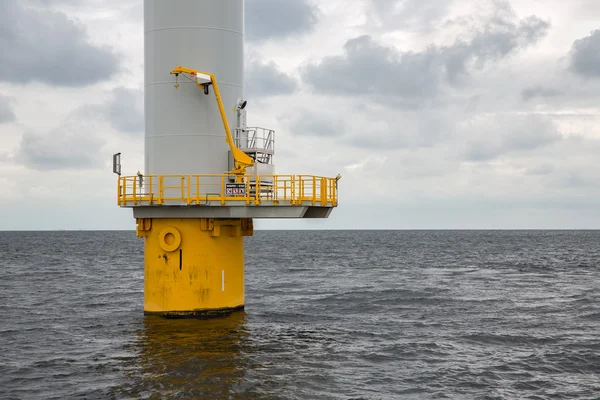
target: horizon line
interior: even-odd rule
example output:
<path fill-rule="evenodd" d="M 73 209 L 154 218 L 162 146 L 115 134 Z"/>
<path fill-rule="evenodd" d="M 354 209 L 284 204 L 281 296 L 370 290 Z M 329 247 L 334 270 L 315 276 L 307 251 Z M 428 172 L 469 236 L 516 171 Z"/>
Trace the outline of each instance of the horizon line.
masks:
<path fill-rule="evenodd" d="M 254 231 L 325 231 L 409 231 L 599 231 L 600 228 L 353 228 L 309 229 L 299 228 L 301 229 L 283 229 L 279 228 L 271 229 L 256 229 L 255 227 Z M 0 229 L 0 232 L 136 232 L 136 229 L 4 229 Z"/>

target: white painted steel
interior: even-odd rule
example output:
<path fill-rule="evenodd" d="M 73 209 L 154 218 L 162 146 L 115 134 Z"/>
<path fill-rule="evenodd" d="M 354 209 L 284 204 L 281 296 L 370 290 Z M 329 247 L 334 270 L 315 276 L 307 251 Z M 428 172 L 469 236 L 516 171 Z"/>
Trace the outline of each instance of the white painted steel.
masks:
<path fill-rule="evenodd" d="M 232 111 L 243 94 L 244 48 L 244 0 L 144 0 L 145 47 L 145 174 L 221 174 L 228 171 L 229 146 L 225 141 L 225 133 L 212 88 L 208 96 L 191 81 L 180 75 L 178 81 L 181 87 L 174 89 L 175 77 L 169 72 L 179 65 L 215 74 L 218 82 L 231 130 L 236 126 L 237 115 Z"/>

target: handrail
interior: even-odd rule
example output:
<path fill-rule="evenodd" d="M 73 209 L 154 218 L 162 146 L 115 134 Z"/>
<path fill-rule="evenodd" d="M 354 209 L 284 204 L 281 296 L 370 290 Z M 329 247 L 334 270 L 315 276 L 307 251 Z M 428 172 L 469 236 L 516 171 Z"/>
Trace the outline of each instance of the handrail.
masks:
<path fill-rule="evenodd" d="M 247 142 L 242 144 L 241 129 L 236 129 L 236 145 L 240 148 L 245 148 L 269 151 L 275 151 L 274 141 L 275 143 L 275 131 L 270 129 L 259 127 L 247 127 L 242 130 L 247 135 L 243 139 Z"/>
<path fill-rule="evenodd" d="M 246 175 L 239 177 L 235 183 L 231 182 L 235 174 L 188 174 L 186 175 L 145 175 L 142 180 L 143 184 L 139 183 L 139 176 L 120 176 L 118 182 L 118 205 L 123 207 L 183 205 L 213 205 L 229 206 L 234 205 L 238 206 L 283 205 L 307 205 L 329 207 L 338 205 L 336 185 L 336 178 L 307 175 Z"/>

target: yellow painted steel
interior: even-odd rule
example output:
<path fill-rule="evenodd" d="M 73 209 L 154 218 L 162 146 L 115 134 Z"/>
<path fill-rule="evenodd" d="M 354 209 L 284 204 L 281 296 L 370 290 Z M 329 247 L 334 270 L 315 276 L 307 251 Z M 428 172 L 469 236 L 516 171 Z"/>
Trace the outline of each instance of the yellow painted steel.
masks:
<path fill-rule="evenodd" d="M 229 195 L 226 191 L 226 186 L 229 181 L 230 175 L 191 175 L 153 175 L 143 176 L 144 188 L 138 184 L 139 176 L 123 176 L 119 178 L 118 193 L 118 204 L 125 207 L 134 206 L 165 205 L 174 202 L 178 202 L 188 205 L 197 205 L 215 202 L 224 206 L 241 202 L 245 205 L 260 206 L 263 201 L 271 201 L 273 205 L 283 205 L 285 201 L 291 205 L 307 205 L 327 207 L 336 207 L 338 203 L 337 182 L 341 177 L 331 178 L 302 175 L 267 175 L 255 176 L 247 175 L 240 177 L 239 183 L 245 184 L 246 192 L 242 195 Z"/>
<path fill-rule="evenodd" d="M 243 308 L 244 304 L 244 237 L 253 235 L 252 220 L 246 219 L 218 220 L 212 219 L 138 219 L 137 224 L 137 235 L 145 239 L 144 309 L 145 313 L 167 316 L 194 316 L 213 315 Z"/>

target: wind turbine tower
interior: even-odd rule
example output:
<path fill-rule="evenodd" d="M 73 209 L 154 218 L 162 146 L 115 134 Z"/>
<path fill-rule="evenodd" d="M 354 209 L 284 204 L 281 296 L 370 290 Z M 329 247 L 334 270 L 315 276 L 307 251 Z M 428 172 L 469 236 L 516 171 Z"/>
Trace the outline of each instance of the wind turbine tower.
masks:
<path fill-rule="evenodd" d="M 144 239 L 144 313 L 171 317 L 196 317 L 224 315 L 243 308 L 245 303 L 244 268 L 244 237 L 253 235 L 253 220 L 260 218 L 327 218 L 338 203 L 338 182 L 340 178 L 300 175 L 276 175 L 274 166 L 275 132 L 270 129 L 247 126 L 244 92 L 244 0 L 144 0 L 145 52 L 145 163 L 142 174 L 121 176 L 121 154 L 114 154 L 113 169 L 118 175 L 118 206 L 132 209 L 137 223 L 137 236 Z"/>

